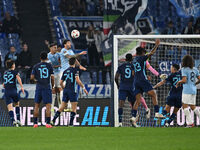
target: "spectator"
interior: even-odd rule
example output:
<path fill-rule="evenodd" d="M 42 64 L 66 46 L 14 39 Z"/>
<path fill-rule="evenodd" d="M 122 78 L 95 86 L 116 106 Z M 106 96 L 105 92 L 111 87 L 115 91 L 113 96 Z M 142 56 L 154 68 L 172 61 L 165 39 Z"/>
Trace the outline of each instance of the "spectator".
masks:
<path fill-rule="evenodd" d="M 176 34 L 176 30 L 172 21 L 169 21 L 167 26 L 162 33 L 163 34 Z"/>
<path fill-rule="evenodd" d="M 16 51 L 15 47 L 13 46 L 10 47 L 10 52 L 9 52 L 6 54 L 4 64 L 6 64 L 7 59 L 8 60 L 12 60 L 15 61 L 16 66 L 18 66 L 18 59 L 19 55 Z M 7 65 L 3 65 L 5 66 Z"/>
<path fill-rule="evenodd" d="M 2 28 L 3 32 L 5 32 L 7 34 L 12 33 L 16 33 L 21 34 L 21 27 L 18 20 L 15 18 L 17 17 L 11 16 L 9 12 L 6 12 L 5 15 L 5 17 L 3 21 L 3 25 Z"/>
<path fill-rule="evenodd" d="M 84 0 L 77 0 L 77 9 L 76 7 L 78 15 L 81 16 L 86 16 L 87 15 L 86 11 L 85 2 Z"/>
<path fill-rule="evenodd" d="M 18 64 L 18 68 L 22 70 L 20 72 L 22 80 L 23 83 L 27 83 L 29 81 L 31 72 L 32 56 L 31 52 L 28 50 L 28 46 L 27 43 L 23 43 L 22 46 L 22 50 L 20 54 L 19 55 Z"/>
<path fill-rule="evenodd" d="M 86 35 L 86 39 L 88 47 L 89 63 L 90 66 L 98 66 L 99 64 L 98 54 L 97 49 L 95 43 L 94 32 L 94 28 L 91 24 L 88 29 L 88 33 Z"/>
<path fill-rule="evenodd" d="M 187 26 L 183 29 L 182 34 L 194 34 L 193 20 L 194 19 L 190 19 Z"/>
<path fill-rule="evenodd" d="M 200 34 L 200 16 L 199 19 L 198 17 L 194 26 L 195 35 L 196 34 Z"/>
<path fill-rule="evenodd" d="M 29 52 L 27 43 L 23 43 L 22 46 L 22 50 L 20 54 L 19 55 L 18 64 L 18 68 L 29 69 L 31 68 L 32 60 L 32 55 L 30 51 Z"/>
<path fill-rule="evenodd" d="M 97 27 L 95 30 L 94 39 L 95 39 L 95 43 L 97 50 L 99 58 L 99 60 L 101 64 L 99 65 L 104 66 L 103 56 L 101 47 L 101 43 L 102 43 L 104 39 L 104 35 L 102 31 L 99 30 L 101 29 Z"/>

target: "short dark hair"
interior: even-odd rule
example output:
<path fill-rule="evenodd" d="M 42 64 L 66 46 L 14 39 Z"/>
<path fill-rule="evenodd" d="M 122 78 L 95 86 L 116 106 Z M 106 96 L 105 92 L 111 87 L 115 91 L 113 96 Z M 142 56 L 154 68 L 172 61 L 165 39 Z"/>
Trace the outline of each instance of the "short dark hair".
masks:
<path fill-rule="evenodd" d="M 136 55 L 143 55 L 141 54 L 146 53 L 146 50 L 145 49 L 141 47 L 137 47 L 136 50 Z"/>
<path fill-rule="evenodd" d="M 177 64 L 172 64 L 173 69 L 174 68 L 178 71 L 180 68 L 181 67 Z"/>
<path fill-rule="evenodd" d="M 56 45 L 57 47 L 57 43 L 54 42 L 49 45 L 50 48 Z"/>
<path fill-rule="evenodd" d="M 42 60 L 46 60 L 47 58 L 47 52 L 43 51 L 40 53 L 40 59 Z"/>
<path fill-rule="evenodd" d="M 70 65 L 74 65 L 76 61 L 76 59 L 77 58 L 73 57 L 69 59 L 69 63 Z"/>
<path fill-rule="evenodd" d="M 63 42 L 63 47 L 67 42 L 71 41 L 69 39 L 65 39 Z"/>
<path fill-rule="evenodd" d="M 15 61 L 14 61 L 10 59 L 6 61 L 6 66 L 8 69 L 12 68 L 13 64 L 15 64 Z"/>
<path fill-rule="evenodd" d="M 192 69 L 194 66 L 194 61 L 192 57 L 193 56 L 188 55 L 185 55 L 182 60 L 182 67 L 188 67 Z"/>
<path fill-rule="evenodd" d="M 22 45 L 22 46 L 27 45 L 28 45 L 27 42 L 23 42 Z"/>
<path fill-rule="evenodd" d="M 130 62 L 134 59 L 133 58 L 132 54 L 128 53 L 127 55 L 126 53 L 126 61 Z"/>

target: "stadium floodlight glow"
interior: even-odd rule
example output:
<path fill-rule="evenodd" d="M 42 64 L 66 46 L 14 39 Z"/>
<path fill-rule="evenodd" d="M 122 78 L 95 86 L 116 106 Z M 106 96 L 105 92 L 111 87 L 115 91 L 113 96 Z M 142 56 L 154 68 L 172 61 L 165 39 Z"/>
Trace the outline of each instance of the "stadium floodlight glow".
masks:
<path fill-rule="evenodd" d="M 200 35 L 114 35 L 113 42 L 113 48 L 112 75 L 112 100 L 114 108 L 113 107 L 114 115 L 114 126 L 117 127 L 118 125 L 118 91 L 117 86 L 114 82 L 114 75 L 116 72 L 119 64 L 119 60 L 123 59 L 127 53 L 130 53 L 135 54 L 135 49 L 143 43 L 145 43 L 145 48 L 146 48 L 148 52 L 154 45 L 155 39 L 160 39 L 160 45 L 155 55 L 153 55 L 150 61 L 149 61 L 151 65 L 161 73 L 165 72 L 165 73 L 169 74 L 170 72 L 169 65 L 170 65 L 175 62 L 180 64 L 182 53 L 179 54 L 178 48 L 181 47 L 182 51 L 193 56 L 197 63 L 199 59 L 199 65 L 200 63 Z M 165 87 L 158 90 L 158 99 L 160 106 L 164 105 L 166 96 L 169 91 L 169 88 Z M 150 122 L 144 119 L 142 124 L 144 125 L 142 126 L 152 126 L 154 125 L 151 125 L 151 121 L 155 118 L 151 117 Z M 152 102 L 149 98 L 150 97 L 145 95 L 145 99 L 147 100 L 148 105 L 150 105 L 151 111 L 153 111 Z M 154 85 L 156 82 L 160 81 L 159 78 L 152 77 L 153 79 L 154 80 L 150 82 Z M 172 58 L 167 55 L 168 53 L 172 53 Z M 129 118 L 125 121 L 125 124 L 129 124 L 128 122 Z M 129 111 L 125 114 L 122 116 L 126 116 Z M 154 113 L 151 113 L 152 117 Z M 164 69 L 161 68 L 163 67 Z"/>

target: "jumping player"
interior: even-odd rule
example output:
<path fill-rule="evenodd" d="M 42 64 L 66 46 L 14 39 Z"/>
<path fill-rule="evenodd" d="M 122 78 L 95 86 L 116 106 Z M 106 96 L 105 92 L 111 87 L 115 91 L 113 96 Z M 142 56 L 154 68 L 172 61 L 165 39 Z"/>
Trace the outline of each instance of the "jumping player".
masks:
<path fill-rule="evenodd" d="M 60 85 L 61 73 L 60 69 L 61 65 L 60 60 L 60 56 L 58 52 L 57 54 L 57 44 L 55 43 L 51 43 L 49 47 L 50 48 L 50 52 L 48 54 L 48 58 L 50 62 L 52 65 L 54 73 L 55 83 L 55 87 L 52 91 L 52 100 L 51 111 L 51 115 L 54 116 L 54 110 L 55 100 L 57 96 L 58 105 L 60 107 L 61 102 L 61 98 L 60 93 L 61 89 Z"/>
<path fill-rule="evenodd" d="M 10 119 L 13 125 L 20 126 L 21 126 L 20 117 L 19 99 L 17 91 L 16 82 L 16 78 L 19 84 L 20 84 L 22 93 L 24 94 L 24 91 L 21 79 L 17 71 L 15 71 L 15 62 L 11 60 L 7 60 L 6 63 L 6 67 L 9 69 L 5 71 L 3 77 L 4 81 L 3 82 L 3 86 L 5 89 L 5 100 L 9 113 Z M 14 118 L 13 107 L 13 103 L 14 103 L 16 114 L 17 121 L 16 122 Z"/>
<path fill-rule="evenodd" d="M 54 87 L 54 78 L 53 69 L 50 63 L 45 62 L 48 60 L 46 52 L 41 52 L 40 56 L 41 62 L 35 65 L 33 68 L 31 76 L 31 80 L 36 80 L 37 81 L 35 93 L 35 99 L 34 118 L 34 126 L 32 127 L 36 128 L 38 127 L 38 123 L 39 107 L 42 100 L 43 100 L 43 102 L 46 106 L 46 128 L 50 128 L 52 127 L 50 124 L 51 111 L 52 95 L 52 90 Z M 50 83 L 50 78 L 51 80 L 51 86 Z"/>
<path fill-rule="evenodd" d="M 181 71 L 182 75 L 182 81 L 181 79 L 178 83 L 177 81 L 176 87 L 179 87 L 182 83 L 183 85 L 182 100 L 182 104 L 184 112 L 184 113 L 186 116 L 187 127 L 193 127 L 194 125 L 193 121 L 192 121 L 189 107 L 191 108 L 198 117 L 200 120 L 200 113 L 197 107 L 196 106 L 196 97 L 197 89 L 196 85 L 200 83 L 200 75 L 198 69 L 194 67 L 194 61 L 191 55 L 185 55 L 182 60 L 182 67 Z M 197 77 L 198 81 L 196 83 L 196 79 Z"/>
<path fill-rule="evenodd" d="M 61 74 L 67 69 L 69 68 L 69 59 L 73 57 L 77 58 L 79 56 L 87 54 L 87 52 L 85 51 L 82 52 L 77 54 L 74 54 L 73 50 L 71 48 L 71 41 L 69 40 L 64 40 L 63 43 L 64 48 L 63 48 L 59 54 L 60 54 L 61 64 Z M 75 63 L 80 69 L 85 71 L 86 69 L 85 67 L 81 66 L 78 60 L 76 58 L 76 63 Z M 67 106 L 68 109 L 66 110 L 71 110 L 70 106 L 70 102 Z M 61 93 L 61 97 L 63 94 L 63 90 Z"/>
<path fill-rule="evenodd" d="M 166 104 L 165 108 L 162 113 L 165 116 L 169 113 L 172 106 L 174 106 L 174 109 L 172 114 L 165 124 L 165 125 L 167 128 L 170 124 L 175 118 L 179 109 L 181 108 L 182 104 L 182 86 L 181 86 L 177 88 L 176 87 L 177 82 L 181 80 L 181 71 L 179 71 L 180 68 L 178 64 L 173 64 L 171 67 L 171 75 L 167 78 L 156 84 L 153 88 L 155 89 L 163 85 L 167 82 L 169 82 L 171 85 L 171 89 L 168 96 L 166 100 Z"/>
<path fill-rule="evenodd" d="M 156 51 L 159 45 L 160 41 L 160 40 L 157 39 L 155 43 L 155 47 L 153 49 L 149 54 L 145 55 L 145 51 L 146 52 L 144 48 L 138 47 L 136 50 L 136 55 L 137 55 L 133 61 L 135 74 L 134 80 L 136 96 L 136 101 L 133 108 L 133 116 L 131 119 L 131 120 L 134 124 L 136 121 L 137 110 L 140 103 L 143 92 L 147 92 L 148 95 L 151 96 L 153 103 L 155 111 L 155 117 L 158 118 L 163 118 L 165 117 L 161 114 L 159 114 L 159 108 L 157 100 L 157 96 L 151 85 L 148 80 L 146 74 L 146 60 L 152 56 Z"/>
<path fill-rule="evenodd" d="M 77 68 L 75 68 L 76 58 L 70 58 L 69 61 L 70 67 L 64 71 L 60 82 L 61 87 L 64 89 L 62 103 L 59 109 L 56 113 L 52 121 L 54 126 L 56 120 L 60 115 L 60 113 L 64 111 L 64 110 L 69 100 L 71 103 L 72 107 L 72 111 L 70 117 L 70 122 L 69 126 L 73 126 L 73 123 L 76 113 L 78 101 L 77 89 L 76 88 L 76 84 L 77 82 L 83 90 L 87 95 L 88 93 L 84 86 L 79 78 L 79 72 Z M 63 82 L 66 82 L 65 87 L 63 83 Z"/>

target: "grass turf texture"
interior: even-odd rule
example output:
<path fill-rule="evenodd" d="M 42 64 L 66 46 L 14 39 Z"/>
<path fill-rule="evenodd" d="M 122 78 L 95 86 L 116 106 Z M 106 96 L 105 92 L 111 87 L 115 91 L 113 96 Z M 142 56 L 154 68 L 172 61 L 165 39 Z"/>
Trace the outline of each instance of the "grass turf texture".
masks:
<path fill-rule="evenodd" d="M 3 150 L 64 150 L 62 149 L 69 150 L 146 150 L 144 149 L 151 150 L 195 150 L 199 149 L 200 145 L 200 128 L 137 128 L 129 128 L 89 127 L 57 127 L 50 129 L 44 127 L 40 127 L 35 129 L 31 127 L 22 127 L 18 128 L 10 127 L 0 127 L 0 149 Z"/>

